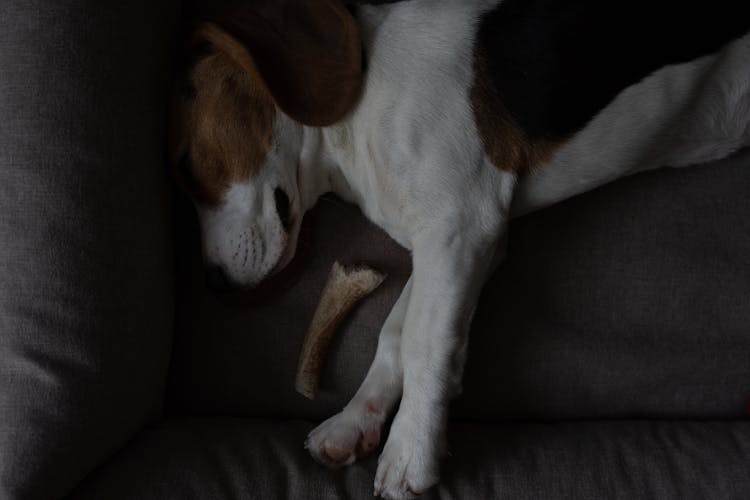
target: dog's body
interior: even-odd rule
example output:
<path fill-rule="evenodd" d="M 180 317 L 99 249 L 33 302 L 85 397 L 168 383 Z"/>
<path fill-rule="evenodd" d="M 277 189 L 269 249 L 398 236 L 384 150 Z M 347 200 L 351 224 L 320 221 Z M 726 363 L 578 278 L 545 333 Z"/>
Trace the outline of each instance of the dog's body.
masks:
<path fill-rule="evenodd" d="M 306 126 L 277 108 L 268 127 L 255 126 L 253 139 L 272 137 L 253 172 L 240 175 L 237 166 L 220 176 L 225 190 L 210 203 L 199 203 L 206 258 L 236 282 L 251 285 L 290 262 L 301 217 L 328 190 L 357 204 L 367 216 L 413 254 L 413 273 L 383 327 L 374 361 L 361 388 L 344 410 L 311 432 L 306 445 L 317 460 L 331 466 L 348 465 L 376 447 L 384 420 L 401 401 L 378 464 L 375 492 L 395 499 L 422 492 L 437 482 L 449 400 L 459 392 L 470 320 L 483 283 L 502 256 L 507 223 L 513 215 L 529 212 L 636 171 L 663 166 L 684 166 L 722 157 L 750 143 L 750 36 L 744 35 L 749 22 L 678 53 L 676 61 L 653 62 L 604 82 L 608 89 L 592 97 L 579 112 L 563 113 L 534 98 L 507 103 L 503 98 L 525 92 L 523 66 L 515 77 L 499 72 L 492 44 L 523 40 L 523 32 L 510 41 L 493 39 L 496 23 L 507 24 L 510 18 L 529 19 L 516 0 L 433 1 L 414 0 L 390 5 L 361 7 L 356 15 L 367 58 L 367 75 L 354 108 L 342 119 L 326 127 Z M 200 96 L 223 91 L 204 80 L 232 62 L 246 71 L 256 71 L 232 54 L 240 49 L 230 44 L 195 67 L 197 98 L 190 120 L 192 143 L 201 145 L 207 127 L 197 113 L 210 113 L 213 105 Z M 207 146 L 187 146 L 194 177 L 196 157 L 208 158 Z M 256 89 L 245 92 L 262 100 L 274 98 L 280 108 L 284 100 Z M 522 65 L 524 57 L 505 51 L 501 60 Z M 225 42 L 221 34 L 211 32 L 205 37 L 216 47 Z M 542 96 L 568 90 L 544 88 L 535 90 Z M 529 2 L 541 9 L 550 2 Z"/>

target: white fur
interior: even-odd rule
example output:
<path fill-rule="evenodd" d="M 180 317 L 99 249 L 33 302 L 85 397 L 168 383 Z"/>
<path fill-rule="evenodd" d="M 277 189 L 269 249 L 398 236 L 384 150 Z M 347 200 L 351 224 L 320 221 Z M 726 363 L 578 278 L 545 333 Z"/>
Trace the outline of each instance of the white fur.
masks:
<path fill-rule="evenodd" d="M 261 221 L 272 220 L 267 194 L 280 182 L 296 198 L 295 214 L 309 210 L 323 192 L 332 191 L 360 206 L 365 215 L 413 253 L 413 274 L 382 329 L 375 358 L 362 386 L 344 410 L 310 433 L 306 444 L 317 461 L 332 466 L 348 465 L 371 449 L 388 414 L 401 402 L 379 461 L 374 492 L 388 498 L 404 498 L 422 492 L 437 482 L 449 400 L 459 392 L 469 325 L 481 287 L 502 255 L 506 227 L 511 214 L 525 213 L 634 172 L 663 165 L 680 166 L 722 157 L 748 143 L 750 37 L 735 42 L 725 53 L 661 70 L 623 93 L 533 176 L 518 182 L 513 174 L 498 170 L 485 158 L 468 97 L 472 80 L 473 38 L 480 14 L 498 1 L 413 0 L 392 5 L 362 8 L 361 19 L 363 36 L 369 57 L 368 74 L 361 102 L 347 119 L 333 127 L 319 129 L 299 126 L 283 115 L 278 115 L 277 140 L 294 160 L 281 163 L 272 158 L 262 169 L 280 169 L 294 173 L 283 179 L 260 177 L 230 193 L 227 207 L 238 197 L 244 203 L 255 203 L 253 193 L 263 193 Z M 223 231 L 236 216 L 238 226 L 260 227 L 261 223 L 247 219 L 244 209 L 226 209 L 213 231 Z M 279 245 L 273 223 L 264 222 L 257 235 L 267 239 L 277 254 Z M 274 259 L 269 257 L 255 277 L 263 275 Z"/>
<path fill-rule="evenodd" d="M 485 157 L 468 97 L 472 81 L 473 37 L 454 35 L 472 32 L 483 6 L 476 2 L 444 2 L 435 10 L 435 3 L 417 0 L 385 8 L 365 9 L 363 31 L 369 57 L 368 76 L 361 103 L 347 121 L 320 131 L 321 153 L 318 160 L 332 180 L 330 188 L 359 205 L 365 214 L 413 254 L 413 276 L 383 328 L 375 360 L 361 389 L 344 411 L 312 432 L 307 445 L 319 462 L 330 463 L 328 450 L 349 447 L 352 454 L 343 463 L 351 462 L 359 437 L 364 438 L 372 425 L 380 425 L 401 397 L 400 406 L 379 461 L 374 490 L 387 498 L 400 498 L 422 492 L 437 482 L 447 416 L 447 403 L 459 390 L 469 322 L 482 284 L 492 268 L 507 221 L 516 176 L 493 167 Z M 371 418 L 373 407 L 380 418 Z"/>

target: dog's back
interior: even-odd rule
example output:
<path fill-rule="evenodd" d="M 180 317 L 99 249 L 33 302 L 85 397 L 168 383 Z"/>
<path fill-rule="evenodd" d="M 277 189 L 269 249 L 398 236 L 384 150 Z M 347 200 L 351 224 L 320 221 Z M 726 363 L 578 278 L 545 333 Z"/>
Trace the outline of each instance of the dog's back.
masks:
<path fill-rule="evenodd" d="M 457 149 L 463 154 L 477 136 L 494 167 L 534 176 L 534 185 L 527 188 L 522 179 L 513 211 L 521 213 L 636 171 L 666 165 L 687 165 L 722 157 L 749 143 L 747 127 L 750 105 L 750 47 L 746 34 L 750 28 L 749 9 L 741 3 L 724 0 L 698 6 L 670 0 L 655 3 L 642 0 L 615 5 L 593 0 L 566 1 L 528 0 L 445 2 L 413 0 L 401 3 L 361 9 L 359 16 L 368 58 L 368 80 L 360 107 L 351 123 L 361 137 L 370 137 L 370 146 L 349 158 L 371 158 L 370 166 L 382 171 L 388 165 L 395 165 L 399 182 L 404 182 L 404 167 L 419 147 L 421 155 L 436 140 L 441 156 Z M 381 152 L 373 151 L 372 144 L 386 144 Z M 456 141 L 453 149 L 444 148 L 446 141 Z"/>

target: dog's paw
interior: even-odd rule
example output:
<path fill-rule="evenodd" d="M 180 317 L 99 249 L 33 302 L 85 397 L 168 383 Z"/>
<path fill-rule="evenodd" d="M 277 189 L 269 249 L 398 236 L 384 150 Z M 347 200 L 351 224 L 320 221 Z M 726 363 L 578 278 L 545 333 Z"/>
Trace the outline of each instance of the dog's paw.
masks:
<path fill-rule="evenodd" d="M 439 481 L 439 459 L 444 447 L 442 435 L 436 437 L 424 436 L 417 438 L 421 433 L 410 432 L 405 426 L 397 426 L 395 421 L 379 461 L 374 486 L 374 494 L 389 499 L 397 499 L 414 498 L 423 493 Z"/>
<path fill-rule="evenodd" d="M 349 410 L 345 410 L 325 421 L 316 428 L 310 432 L 305 443 L 305 447 L 316 461 L 330 468 L 337 468 L 351 464 L 375 450 L 380 443 L 381 430 L 383 419 L 381 415 L 371 412 L 361 412 Z"/>

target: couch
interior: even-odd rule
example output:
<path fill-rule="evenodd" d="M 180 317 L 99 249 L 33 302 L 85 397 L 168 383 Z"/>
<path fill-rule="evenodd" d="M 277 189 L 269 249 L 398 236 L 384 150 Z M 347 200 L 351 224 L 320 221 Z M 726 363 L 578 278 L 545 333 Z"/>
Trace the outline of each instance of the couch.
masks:
<path fill-rule="evenodd" d="M 175 0 L 112 3 L 89 0 L 6 0 L 0 7 L 0 399 L 0 499 L 289 499 L 370 498 L 377 456 L 334 472 L 317 465 L 303 448 L 304 436 L 320 421 L 341 409 L 363 378 L 374 352 L 379 328 L 409 273 L 409 255 L 351 206 L 328 196 L 307 216 L 297 262 L 277 284 L 254 293 L 219 296 L 205 290 L 195 217 L 190 204 L 175 190 L 165 161 L 166 113 L 183 7 Z M 658 170 L 624 179 L 512 222 L 508 259 L 487 282 L 473 323 L 463 394 L 454 402 L 441 483 L 424 498 L 595 499 L 747 499 L 750 486 L 750 152 L 741 152 L 726 160 L 682 170 Z M 294 374 L 301 341 L 332 261 L 367 262 L 389 273 L 389 279 L 349 317 L 328 352 L 319 397 L 312 402 L 294 392 Z"/>

